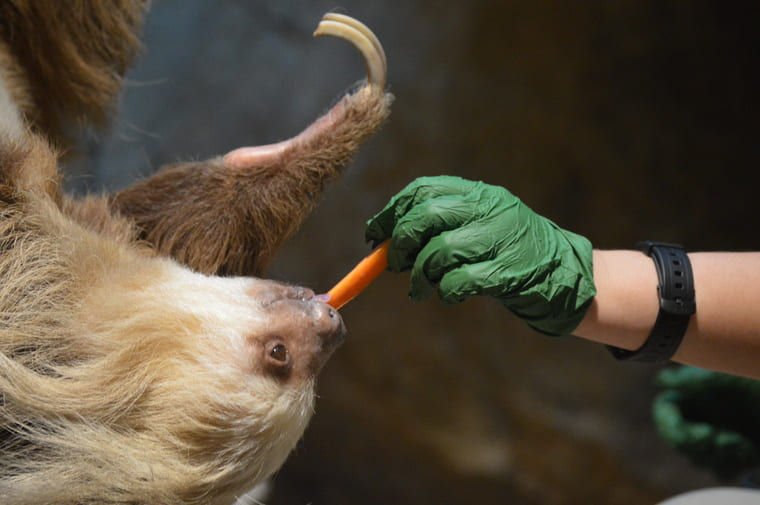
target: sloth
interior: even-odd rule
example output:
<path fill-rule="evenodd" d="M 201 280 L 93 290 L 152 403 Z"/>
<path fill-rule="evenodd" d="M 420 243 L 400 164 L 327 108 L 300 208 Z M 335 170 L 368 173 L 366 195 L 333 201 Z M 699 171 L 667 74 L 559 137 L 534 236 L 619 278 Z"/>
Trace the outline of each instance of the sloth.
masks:
<path fill-rule="evenodd" d="M 339 314 L 311 290 L 260 278 L 280 244 L 296 230 L 318 201 L 324 185 L 338 177 L 357 149 L 388 117 L 392 96 L 385 91 L 386 62 L 381 45 L 367 27 L 347 16 L 327 13 L 314 34 L 342 37 L 356 46 L 366 61 L 368 76 L 323 116 L 292 139 L 266 146 L 240 148 L 213 159 L 165 166 L 152 177 L 112 195 L 72 197 L 62 191 L 59 164 L 72 125 L 102 124 L 108 117 L 122 77 L 139 46 L 138 35 L 146 1 L 91 2 L 86 0 L 0 0 L 0 500 L 4 505 L 177 504 L 227 504 L 277 471 L 301 436 L 314 410 L 314 382 L 329 355 L 344 341 L 345 329 Z"/>

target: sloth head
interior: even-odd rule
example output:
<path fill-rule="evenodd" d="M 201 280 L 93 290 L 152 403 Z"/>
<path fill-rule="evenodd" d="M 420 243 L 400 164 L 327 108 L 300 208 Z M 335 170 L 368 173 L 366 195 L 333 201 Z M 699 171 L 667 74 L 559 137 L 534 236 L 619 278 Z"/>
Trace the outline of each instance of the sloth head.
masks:
<path fill-rule="evenodd" d="M 278 470 L 302 434 L 313 412 L 315 380 L 324 363 L 344 338 L 345 329 L 339 314 L 307 289 L 256 278 L 225 278 L 200 275 L 166 259 L 144 256 L 85 235 L 69 229 L 69 253 L 61 254 L 61 243 L 35 238 L 29 241 L 44 261 L 34 261 L 22 239 L 16 243 L 27 299 L 17 301 L 31 309 L 30 319 L 6 326 L 1 336 L 0 385 L 4 394 L 0 422 L 4 442 L 0 459 L 0 493 L 55 498 L 54 503 L 89 504 L 88 497 L 113 496 L 113 502 L 162 503 L 225 503 Z M 25 328 L 24 333 L 13 335 L 12 327 Z M 12 285 L 3 288 L 7 302 Z M 17 482 L 6 490 L 2 487 L 13 479 Z"/>

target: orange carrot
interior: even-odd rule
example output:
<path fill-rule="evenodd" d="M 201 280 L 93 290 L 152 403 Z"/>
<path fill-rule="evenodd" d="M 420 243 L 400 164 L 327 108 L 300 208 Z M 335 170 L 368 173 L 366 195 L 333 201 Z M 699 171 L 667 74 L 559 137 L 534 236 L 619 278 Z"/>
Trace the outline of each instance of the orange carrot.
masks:
<path fill-rule="evenodd" d="M 390 240 L 386 240 L 371 253 L 360 262 L 341 280 L 331 289 L 328 292 L 329 298 L 326 302 L 333 307 L 339 309 L 354 298 L 362 291 L 381 273 L 388 267 L 387 258 L 387 251 Z"/>

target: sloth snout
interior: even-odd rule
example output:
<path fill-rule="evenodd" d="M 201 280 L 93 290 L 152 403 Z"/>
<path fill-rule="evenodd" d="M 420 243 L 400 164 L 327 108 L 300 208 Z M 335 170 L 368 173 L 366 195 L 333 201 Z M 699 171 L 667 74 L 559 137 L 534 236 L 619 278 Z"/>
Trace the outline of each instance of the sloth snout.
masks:
<path fill-rule="evenodd" d="M 322 340 L 325 348 L 331 351 L 340 346 L 345 341 L 346 335 L 346 330 L 342 318 L 337 310 L 327 304 L 319 302 L 314 304 L 316 309 L 315 321 L 319 328 L 317 333 Z"/>

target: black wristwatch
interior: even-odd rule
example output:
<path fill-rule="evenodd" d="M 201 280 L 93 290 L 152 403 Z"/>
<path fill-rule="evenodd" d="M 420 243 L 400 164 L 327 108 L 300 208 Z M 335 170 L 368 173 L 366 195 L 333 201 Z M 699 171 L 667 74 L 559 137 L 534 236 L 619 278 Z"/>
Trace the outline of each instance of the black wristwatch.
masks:
<path fill-rule="evenodd" d="M 691 317 L 696 311 L 694 279 L 690 261 L 683 247 L 673 244 L 646 241 L 635 244 L 637 248 L 654 259 L 659 281 L 658 290 L 660 307 L 654 326 L 646 342 L 637 350 L 631 351 L 611 346 L 606 346 L 616 359 L 655 363 L 662 363 L 667 361 L 674 355 L 680 344 L 686 331 Z"/>

